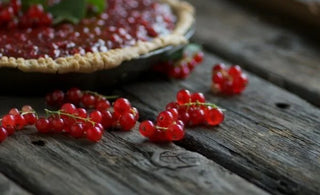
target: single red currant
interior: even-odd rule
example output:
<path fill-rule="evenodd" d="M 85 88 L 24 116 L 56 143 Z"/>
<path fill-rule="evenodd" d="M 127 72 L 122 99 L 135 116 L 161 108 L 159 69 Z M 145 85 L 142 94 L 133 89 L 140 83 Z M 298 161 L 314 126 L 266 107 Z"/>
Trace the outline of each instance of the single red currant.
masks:
<path fill-rule="evenodd" d="M 24 116 L 19 114 L 14 116 L 15 120 L 15 128 L 18 130 L 20 130 L 24 128 L 27 124 L 27 123 Z"/>
<path fill-rule="evenodd" d="M 108 100 L 100 99 L 102 100 L 98 100 L 95 107 L 96 107 L 97 110 L 101 111 L 106 110 L 110 108 L 110 102 Z"/>
<path fill-rule="evenodd" d="M 178 104 L 182 105 L 183 104 L 189 103 L 191 100 L 191 95 L 190 91 L 183 89 L 184 90 L 180 90 L 177 94 L 177 100 Z"/>
<path fill-rule="evenodd" d="M 75 138 L 79 138 L 83 136 L 84 134 L 84 125 L 81 123 L 74 123 L 70 128 L 70 135 Z"/>
<path fill-rule="evenodd" d="M 202 94 L 204 93 L 193 93 L 191 96 L 191 101 L 194 102 L 205 103 L 206 100 L 204 95 Z"/>
<path fill-rule="evenodd" d="M 131 106 L 130 102 L 127 99 L 123 98 L 118 98 L 114 103 L 114 111 L 115 113 L 124 114 L 128 112 L 130 112 Z"/>
<path fill-rule="evenodd" d="M 67 103 L 63 104 L 60 110 L 63 112 L 71 114 L 74 114 L 75 113 L 77 109 L 75 105 L 70 103 Z"/>
<path fill-rule="evenodd" d="M 119 120 L 119 123 L 121 127 L 121 130 L 125 131 L 129 131 L 135 126 L 136 122 L 135 116 L 133 114 L 129 113 L 126 113 L 122 115 L 121 116 Z"/>
<path fill-rule="evenodd" d="M 100 128 L 96 127 L 91 127 L 86 130 L 87 139 L 93 142 L 97 142 L 101 140 L 102 136 L 102 130 Z"/>
<path fill-rule="evenodd" d="M 36 123 L 37 119 L 36 115 L 33 113 L 28 113 L 24 115 L 24 117 L 28 125 L 34 125 Z"/>
<path fill-rule="evenodd" d="M 90 120 L 96 122 L 96 123 L 100 123 L 102 120 L 102 115 L 100 111 L 96 110 L 95 110 L 91 112 L 89 116 Z"/>
<path fill-rule="evenodd" d="M 140 124 L 139 129 L 140 134 L 144 136 L 149 138 L 150 137 L 156 132 L 156 129 L 154 123 L 152 121 L 146 120 L 148 121 L 144 121 Z"/>
<path fill-rule="evenodd" d="M 14 115 L 6 114 L 8 115 L 5 115 L 2 119 L 2 126 L 8 130 L 9 129 L 14 129 L 15 127 L 15 123 L 16 125 Z"/>
<path fill-rule="evenodd" d="M 174 141 L 178 141 L 184 138 L 185 132 L 183 126 L 182 126 L 178 124 L 173 124 L 169 126 L 167 130 L 167 131 L 171 133 L 167 133 L 170 134 L 171 137 L 169 138 Z"/>
<path fill-rule="evenodd" d="M 80 102 L 83 95 L 82 91 L 80 89 L 76 88 L 72 88 L 68 90 L 67 93 L 67 98 L 70 102 L 78 105 Z"/>
<path fill-rule="evenodd" d="M 101 112 L 102 114 L 102 119 L 101 124 L 103 125 L 104 129 L 108 129 L 112 127 L 114 120 L 113 122 L 113 117 L 110 111 L 105 110 Z"/>
<path fill-rule="evenodd" d="M 43 118 L 39 118 L 36 123 L 35 125 L 37 129 L 40 133 L 47 133 L 49 132 L 51 127 L 50 128 L 50 123 L 48 119 Z"/>
<path fill-rule="evenodd" d="M 224 119 L 224 114 L 221 110 L 216 108 L 211 108 L 213 109 L 209 109 L 206 111 L 206 115 L 205 118 L 208 124 L 212 126 L 214 126 L 218 125 L 222 123 Z"/>
<path fill-rule="evenodd" d="M 50 120 L 50 124 L 53 131 L 59 133 L 63 131 L 64 127 L 64 120 L 61 118 L 55 117 L 51 122 Z"/>
<path fill-rule="evenodd" d="M 18 115 L 20 114 L 20 112 L 17 108 L 13 108 L 11 110 L 10 108 L 9 114 L 11 115 L 15 115 L 13 116 Z"/>
<path fill-rule="evenodd" d="M 168 111 L 162 111 L 164 112 L 160 112 L 157 118 L 157 126 L 163 127 L 167 127 L 173 123 L 174 121 L 174 119 L 172 113 Z"/>
<path fill-rule="evenodd" d="M 96 97 L 90 94 L 84 94 L 81 100 L 82 104 L 86 107 L 89 108 L 93 108 L 95 105 L 96 101 Z"/>

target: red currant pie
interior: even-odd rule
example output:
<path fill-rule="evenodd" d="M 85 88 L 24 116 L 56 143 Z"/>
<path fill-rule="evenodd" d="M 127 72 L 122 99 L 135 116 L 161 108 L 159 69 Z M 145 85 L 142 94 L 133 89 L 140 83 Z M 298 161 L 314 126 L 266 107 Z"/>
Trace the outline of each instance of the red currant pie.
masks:
<path fill-rule="evenodd" d="M 0 67 L 15 68 L 27 72 L 61 73 L 76 72 L 82 72 L 87 73 L 119 66 L 122 62 L 131 60 L 154 50 L 171 45 L 185 44 L 187 41 L 184 35 L 192 26 L 194 19 L 194 8 L 189 4 L 179 0 L 102 0 L 98 1 L 80 0 L 43 0 L 35 1 L 11 0 L 9 1 L 0 1 Z"/>

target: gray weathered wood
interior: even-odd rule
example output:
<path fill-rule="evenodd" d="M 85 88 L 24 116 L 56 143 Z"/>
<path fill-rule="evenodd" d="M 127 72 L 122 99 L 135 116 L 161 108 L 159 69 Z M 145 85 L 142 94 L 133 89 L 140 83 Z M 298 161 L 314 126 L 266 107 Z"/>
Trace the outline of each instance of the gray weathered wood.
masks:
<path fill-rule="evenodd" d="M 320 28 L 320 1 L 318 0 L 280 0 L 282 1 L 276 0 L 270 0 L 266 1 L 262 0 L 235 0 L 237 1 L 241 1 L 246 5 L 249 3 L 253 4 L 261 9 L 261 7 L 264 11 L 267 7 L 268 11 L 274 11 L 272 12 L 284 16 L 289 17 L 289 18 L 301 23 L 303 27 L 310 27 L 319 32 Z"/>
<path fill-rule="evenodd" d="M 274 194 L 319 194 L 320 189 L 320 111 L 303 100 L 255 76 L 250 75 L 250 85 L 243 95 L 231 97 L 222 97 L 213 95 L 210 90 L 212 64 L 223 60 L 207 54 L 205 64 L 196 69 L 189 79 L 180 82 L 168 81 L 158 78 L 129 85 L 124 88 L 126 94 L 132 94 L 131 99 L 137 98 L 135 104 L 139 107 L 143 117 L 150 118 L 155 118 L 157 112 L 162 111 L 167 103 L 175 100 L 176 91 L 183 88 L 204 92 L 210 102 L 214 102 L 227 110 L 225 122 L 221 126 L 212 128 L 198 127 L 187 130 L 187 137 L 180 144 L 185 147 L 203 154 L 252 182 L 266 189 Z M 147 114 L 143 114 L 144 109 Z"/>
<path fill-rule="evenodd" d="M 314 46 L 306 40 L 284 28 L 266 23 L 262 21 L 255 15 L 229 1 L 221 0 L 211 0 L 191 1 L 196 7 L 198 11 L 197 24 L 197 32 L 195 38 L 217 54 L 228 59 L 234 63 L 240 64 L 249 70 L 270 81 L 295 93 L 316 105 L 320 106 L 320 62 L 319 47 Z"/>
<path fill-rule="evenodd" d="M 268 194 L 236 175 L 228 171 L 200 154 L 188 151 L 173 144 L 156 145 L 145 141 L 139 134 L 136 129 L 132 132 L 127 133 L 117 132 L 106 132 L 102 141 L 96 144 L 89 143 L 84 140 L 78 140 L 60 135 L 39 135 L 33 128 L 16 133 L 0 145 L 0 170 L 29 191 L 38 194 L 194 194 L 198 193 L 203 194 Z M 15 102 L 20 102 L 20 107 L 25 102 L 40 107 L 42 99 L 29 99 L 13 98 L 9 99 L 0 97 L 1 113 L 5 113 Z"/>
<path fill-rule="evenodd" d="M 0 174 L 0 193 L 3 195 L 26 195 L 31 194 L 29 193 L 13 182 L 4 175 L 1 172 Z"/>

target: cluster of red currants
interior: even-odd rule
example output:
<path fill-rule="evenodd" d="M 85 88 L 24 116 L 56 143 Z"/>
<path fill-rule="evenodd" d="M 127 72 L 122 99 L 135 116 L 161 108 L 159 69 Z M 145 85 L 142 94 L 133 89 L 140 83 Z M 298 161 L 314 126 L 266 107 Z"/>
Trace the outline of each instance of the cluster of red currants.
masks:
<path fill-rule="evenodd" d="M 130 102 L 124 98 L 117 98 L 112 107 L 106 96 L 90 91 L 82 91 L 77 88 L 72 88 L 65 93 L 60 90 L 55 90 L 54 92 L 47 94 L 46 99 L 47 103 L 51 106 L 59 106 L 61 109 L 54 111 L 46 109 L 45 110 L 47 117 L 39 117 L 32 107 L 27 105 L 22 107 L 21 112 L 17 108 L 13 108 L 1 119 L 0 136 L 0 142 L 4 141 L 8 135 L 12 135 L 16 130 L 20 130 L 29 125 L 35 125 L 36 129 L 41 133 L 65 133 L 70 135 L 75 138 L 79 138 L 86 137 L 89 141 L 97 142 L 102 138 L 103 130 L 105 129 L 116 128 L 125 131 L 130 131 L 135 125 L 139 117 L 138 110 L 134 107 L 132 107 Z M 79 105 L 83 107 L 75 107 Z"/>
<path fill-rule="evenodd" d="M 229 95 L 239 94 L 243 92 L 248 84 L 248 80 L 247 76 L 243 73 L 241 67 L 237 65 L 234 65 L 227 69 L 224 64 L 218 64 L 213 67 L 212 73 L 213 71 L 212 80 L 212 84 L 211 88 L 214 93 L 219 93 Z"/>
<path fill-rule="evenodd" d="M 131 103 L 127 99 L 123 98 L 119 98 L 114 102 L 112 107 L 108 99 L 115 99 L 115 96 L 104 96 L 95 92 L 89 91 L 83 91 L 77 88 L 71 88 L 65 93 L 60 90 L 56 90 L 46 95 L 46 103 L 50 106 L 59 106 L 65 103 L 70 103 L 82 108 L 82 112 L 87 111 L 83 108 L 90 109 L 95 109 L 94 112 L 101 114 L 102 118 L 100 122 L 105 129 L 116 128 L 124 131 L 128 131 L 132 129 L 135 125 L 139 117 L 139 113 L 137 109 L 131 106 Z"/>
<path fill-rule="evenodd" d="M 26 105 L 22 107 L 21 111 L 16 108 L 12 108 L 8 113 L 9 114 L 4 115 L 1 121 L 2 126 L 0 128 L 0 142 L 4 141 L 7 137 L 15 133 L 16 130 L 22 130 L 25 126 L 29 125 L 33 125 L 35 124 L 37 120 L 37 116 L 35 112 L 31 106 L 27 105 Z"/>
<path fill-rule="evenodd" d="M 205 98 L 202 93 L 195 93 L 191 94 L 189 90 L 180 90 L 177 94 L 177 101 L 169 103 L 166 107 L 166 110 L 160 113 L 157 118 L 156 125 L 151 121 L 145 121 L 140 124 L 139 130 L 142 135 L 148 138 L 152 141 L 156 142 L 171 141 L 177 141 L 183 139 L 185 133 L 184 126 L 194 126 L 206 124 L 211 126 L 215 126 L 221 124 L 224 119 L 224 114 L 221 109 L 216 106 L 215 104 L 207 103 Z"/>
<path fill-rule="evenodd" d="M 25 28 L 39 26 L 50 26 L 52 23 L 52 17 L 50 13 L 45 12 L 42 5 L 40 4 L 36 4 L 31 6 L 24 12 L 22 11 L 22 7 L 21 0 L 11 0 L 7 3 L 1 3 L 0 1 L 0 26 L 7 26 L 8 28 L 23 27 Z"/>
<path fill-rule="evenodd" d="M 154 66 L 154 70 L 165 74 L 172 78 L 180 79 L 184 79 L 188 77 L 192 72 L 196 66 L 197 66 L 203 62 L 204 55 L 202 51 L 197 51 L 193 53 L 191 52 L 184 52 L 182 56 L 176 60 L 170 60 L 163 62 L 160 63 Z"/>

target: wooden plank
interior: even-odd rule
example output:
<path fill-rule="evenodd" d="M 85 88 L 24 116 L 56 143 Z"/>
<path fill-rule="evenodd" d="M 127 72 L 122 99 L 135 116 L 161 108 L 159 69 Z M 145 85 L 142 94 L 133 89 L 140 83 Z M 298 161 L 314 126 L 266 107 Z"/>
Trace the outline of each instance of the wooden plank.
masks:
<path fill-rule="evenodd" d="M 180 144 L 184 147 L 201 153 L 241 176 L 274 194 L 320 194 L 320 110 L 312 106 L 303 100 L 253 75 L 249 75 L 250 85 L 243 95 L 231 97 L 214 96 L 210 91 L 211 71 L 212 64 L 223 61 L 215 56 L 207 54 L 204 65 L 200 66 L 187 80 L 178 82 L 170 81 L 151 75 L 149 79 L 133 84 L 124 87 L 126 94 L 132 94 L 131 99 L 136 98 L 136 103 L 142 113 L 142 117 L 154 119 L 159 111 L 163 110 L 167 103 L 175 100 L 176 91 L 183 88 L 204 92 L 210 102 L 214 102 L 227 110 L 225 122 L 219 127 L 212 128 L 198 127 L 187 130 L 187 137 Z"/>
<path fill-rule="evenodd" d="M 0 194 L 5 195 L 26 195 L 30 194 L 30 193 L 26 191 L 16 184 L 9 179 L 4 175 L 1 172 L 0 175 Z"/>
<path fill-rule="evenodd" d="M 196 25 L 198 30 L 196 34 L 195 39 L 203 43 L 209 49 L 215 53 L 235 63 L 240 64 L 248 70 L 285 88 L 295 93 L 314 104 L 320 106 L 320 63 L 319 48 L 311 43 L 286 29 L 259 20 L 256 14 L 247 13 L 248 11 L 228 1 L 222 0 L 202 0 L 200 1 L 190 1 L 195 5 L 198 10 L 197 24 Z"/>
<path fill-rule="evenodd" d="M 0 145 L 0 170 L 29 191 L 36 194 L 194 194 L 198 193 L 205 194 L 268 194 L 257 187 L 223 168 L 200 154 L 188 151 L 173 144 L 157 145 L 145 141 L 136 129 L 131 133 L 113 132 L 106 132 L 102 141 L 96 144 L 74 139 L 60 135 L 39 135 L 33 128 L 17 133 Z M 21 102 L 20 107 L 25 102 L 40 107 L 42 99 L 29 99 L 13 98 L 9 99 L 0 97 L 1 113 L 5 113 L 15 102 Z"/>
<path fill-rule="evenodd" d="M 269 12 L 270 10 L 274 13 L 284 16 L 299 22 L 302 26 L 307 27 L 305 26 L 313 27 L 313 29 L 318 31 L 319 33 L 320 27 L 320 1 L 318 0 L 280 0 L 282 1 L 276 0 L 270 0 L 266 1 L 262 0 L 237 0 L 235 1 L 240 1 L 247 4 L 250 3 L 256 6 L 261 9 L 261 8 L 265 10 L 267 8 Z"/>

